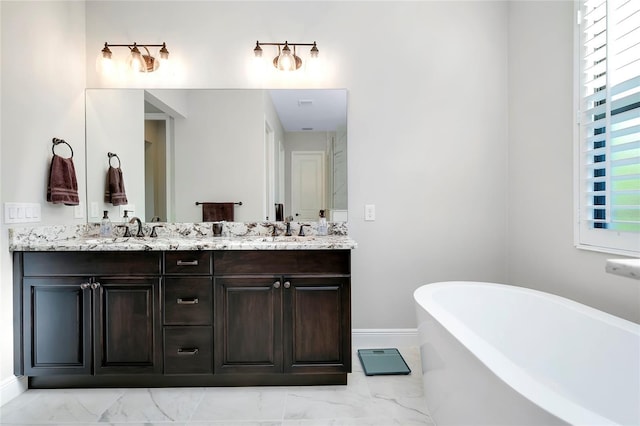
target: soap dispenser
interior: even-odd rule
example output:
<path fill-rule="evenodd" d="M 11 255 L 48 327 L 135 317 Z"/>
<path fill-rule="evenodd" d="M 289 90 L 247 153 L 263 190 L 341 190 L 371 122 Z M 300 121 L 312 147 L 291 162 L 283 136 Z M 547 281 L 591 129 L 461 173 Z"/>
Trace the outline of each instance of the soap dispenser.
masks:
<path fill-rule="evenodd" d="M 100 224 L 100 237 L 111 237 L 112 235 L 112 225 L 110 220 L 108 216 L 108 211 L 105 210 L 103 213 L 103 217 Z"/>
<path fill-rule="evenodd" d="M 318 235 L 322 236 L 326 236 L 328 233 L 328 228 L 327 221 L 325 217 L 325 210 L 320 210 L 319 215 L 318 227 L 317 231 Z"/>

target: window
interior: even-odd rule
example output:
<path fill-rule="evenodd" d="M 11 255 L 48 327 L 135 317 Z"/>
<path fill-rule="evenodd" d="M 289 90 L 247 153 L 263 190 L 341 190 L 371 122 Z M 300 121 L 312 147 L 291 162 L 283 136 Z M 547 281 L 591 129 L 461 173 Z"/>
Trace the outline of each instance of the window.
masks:
<path fill-rule="evenodd" d="M 577 34 L 578 54 L 578 129 L 577 194 L 578 214 L 576 230 L 577 247 L 630 255 L 640 255 L 640 0 L 580 0 L 578 4 Z"/>

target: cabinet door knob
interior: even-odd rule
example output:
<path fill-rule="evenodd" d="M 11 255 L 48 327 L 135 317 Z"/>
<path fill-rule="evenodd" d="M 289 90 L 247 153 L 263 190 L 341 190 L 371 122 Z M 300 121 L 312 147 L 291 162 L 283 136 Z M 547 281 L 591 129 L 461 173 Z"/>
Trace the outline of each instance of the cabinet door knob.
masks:
<path fill-rule="evenodd" d="M 290 289 L 291 283 L 289 281 L 285 281 L 284 284 L 284 288 L 288 289 L 289 287 Z"/>
<path fill-rule="evenodd" d="M 91 288 L 94 289 L 95 289 L 101 286 L 102 285 L 98 282 L 95 282 L 91 284 Z"/>
<path fill-rule="evenodd" d="M 194 298 L 178 298 L 177 300 L 177 304 L 189 304 L 189 305 L 193 304 L 197 304 L 199 303 L 199 299 L 196 297 L 192 297 Z"/>
<path fill-rule="evenodd" d="M 88 282 L 84 283 L 82 283 L 80 284 L 80 288 L 84 290 L 85 289 L 89 288 L 92 285 Z"/>
<path fill-rule="evenodd" d="M 275 283 L 274 281 L 273 287 L 277 289 L 280 288 L 281 284 L 280 281 L 276 281 Z"/>
<path fill-rule="evenodd" d="M 199 350 L 198 348 L 179 348 L 177 352 L 179 356 L 180 355 L 190 355 L 192 356 L 197 354 Z"/>

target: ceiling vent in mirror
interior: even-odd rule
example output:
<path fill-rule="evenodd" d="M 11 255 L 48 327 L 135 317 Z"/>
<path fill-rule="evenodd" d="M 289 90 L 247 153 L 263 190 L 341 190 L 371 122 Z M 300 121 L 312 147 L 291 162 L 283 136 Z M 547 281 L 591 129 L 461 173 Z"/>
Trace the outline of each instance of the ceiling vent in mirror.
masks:
<path fill-rule="evenodd" d="M 125 47 L 129 49 L 129 54 L 127 58 L 127 65 L 130 71 L 144 73 L 153 72 L 161 68 L 166 68 L 169 60 L 169 51 L 167 50 L 166 43 L 158 44 L 138 44 L 135 42 L 132 44 L 111 44 L 105 42 L 104 47 L 99 53 L 96 64 L 98 72 L 105 74 L 110 73 L 114 67 L 111 48 L 116 47 Z M 160 48 L 154 56 L 151 52 L 149 48 Z"/>
<path fill-rule="evenodd" d="M 277 46 L 278 51 L 272 62 L 275 68 L 282 71 L 294 71 L 300 69 L 303 64 L 302 58 L 297 54 L 296 49 L 297 46 L 311 46 L 309 53 L 309 62 L 313 62 L 318 56 L 319 51 L 315 41 L 312 43 L 289 43 L 286 41 L 283 43 L 264 43 L 257 41 L 254 50 L 254 54 L 256 58 L 262 58 L 263 52 L 262 46 Z M 293 47 L 293 51 L 291 50 L 291 46 Z"/>

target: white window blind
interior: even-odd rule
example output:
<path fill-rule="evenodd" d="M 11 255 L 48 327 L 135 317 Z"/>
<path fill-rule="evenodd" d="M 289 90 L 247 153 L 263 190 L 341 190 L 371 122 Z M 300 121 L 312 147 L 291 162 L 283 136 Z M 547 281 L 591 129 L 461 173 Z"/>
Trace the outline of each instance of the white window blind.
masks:
<path fill-rule="evenodd" d="M 578 113 L 579 127 L 578 216 L 577 242 L 579 247 L 635 255 L 640 254 L 640 0 L 584 0 L 579 2 L 578 21 L 578 82 L 579 94 Z"/>

